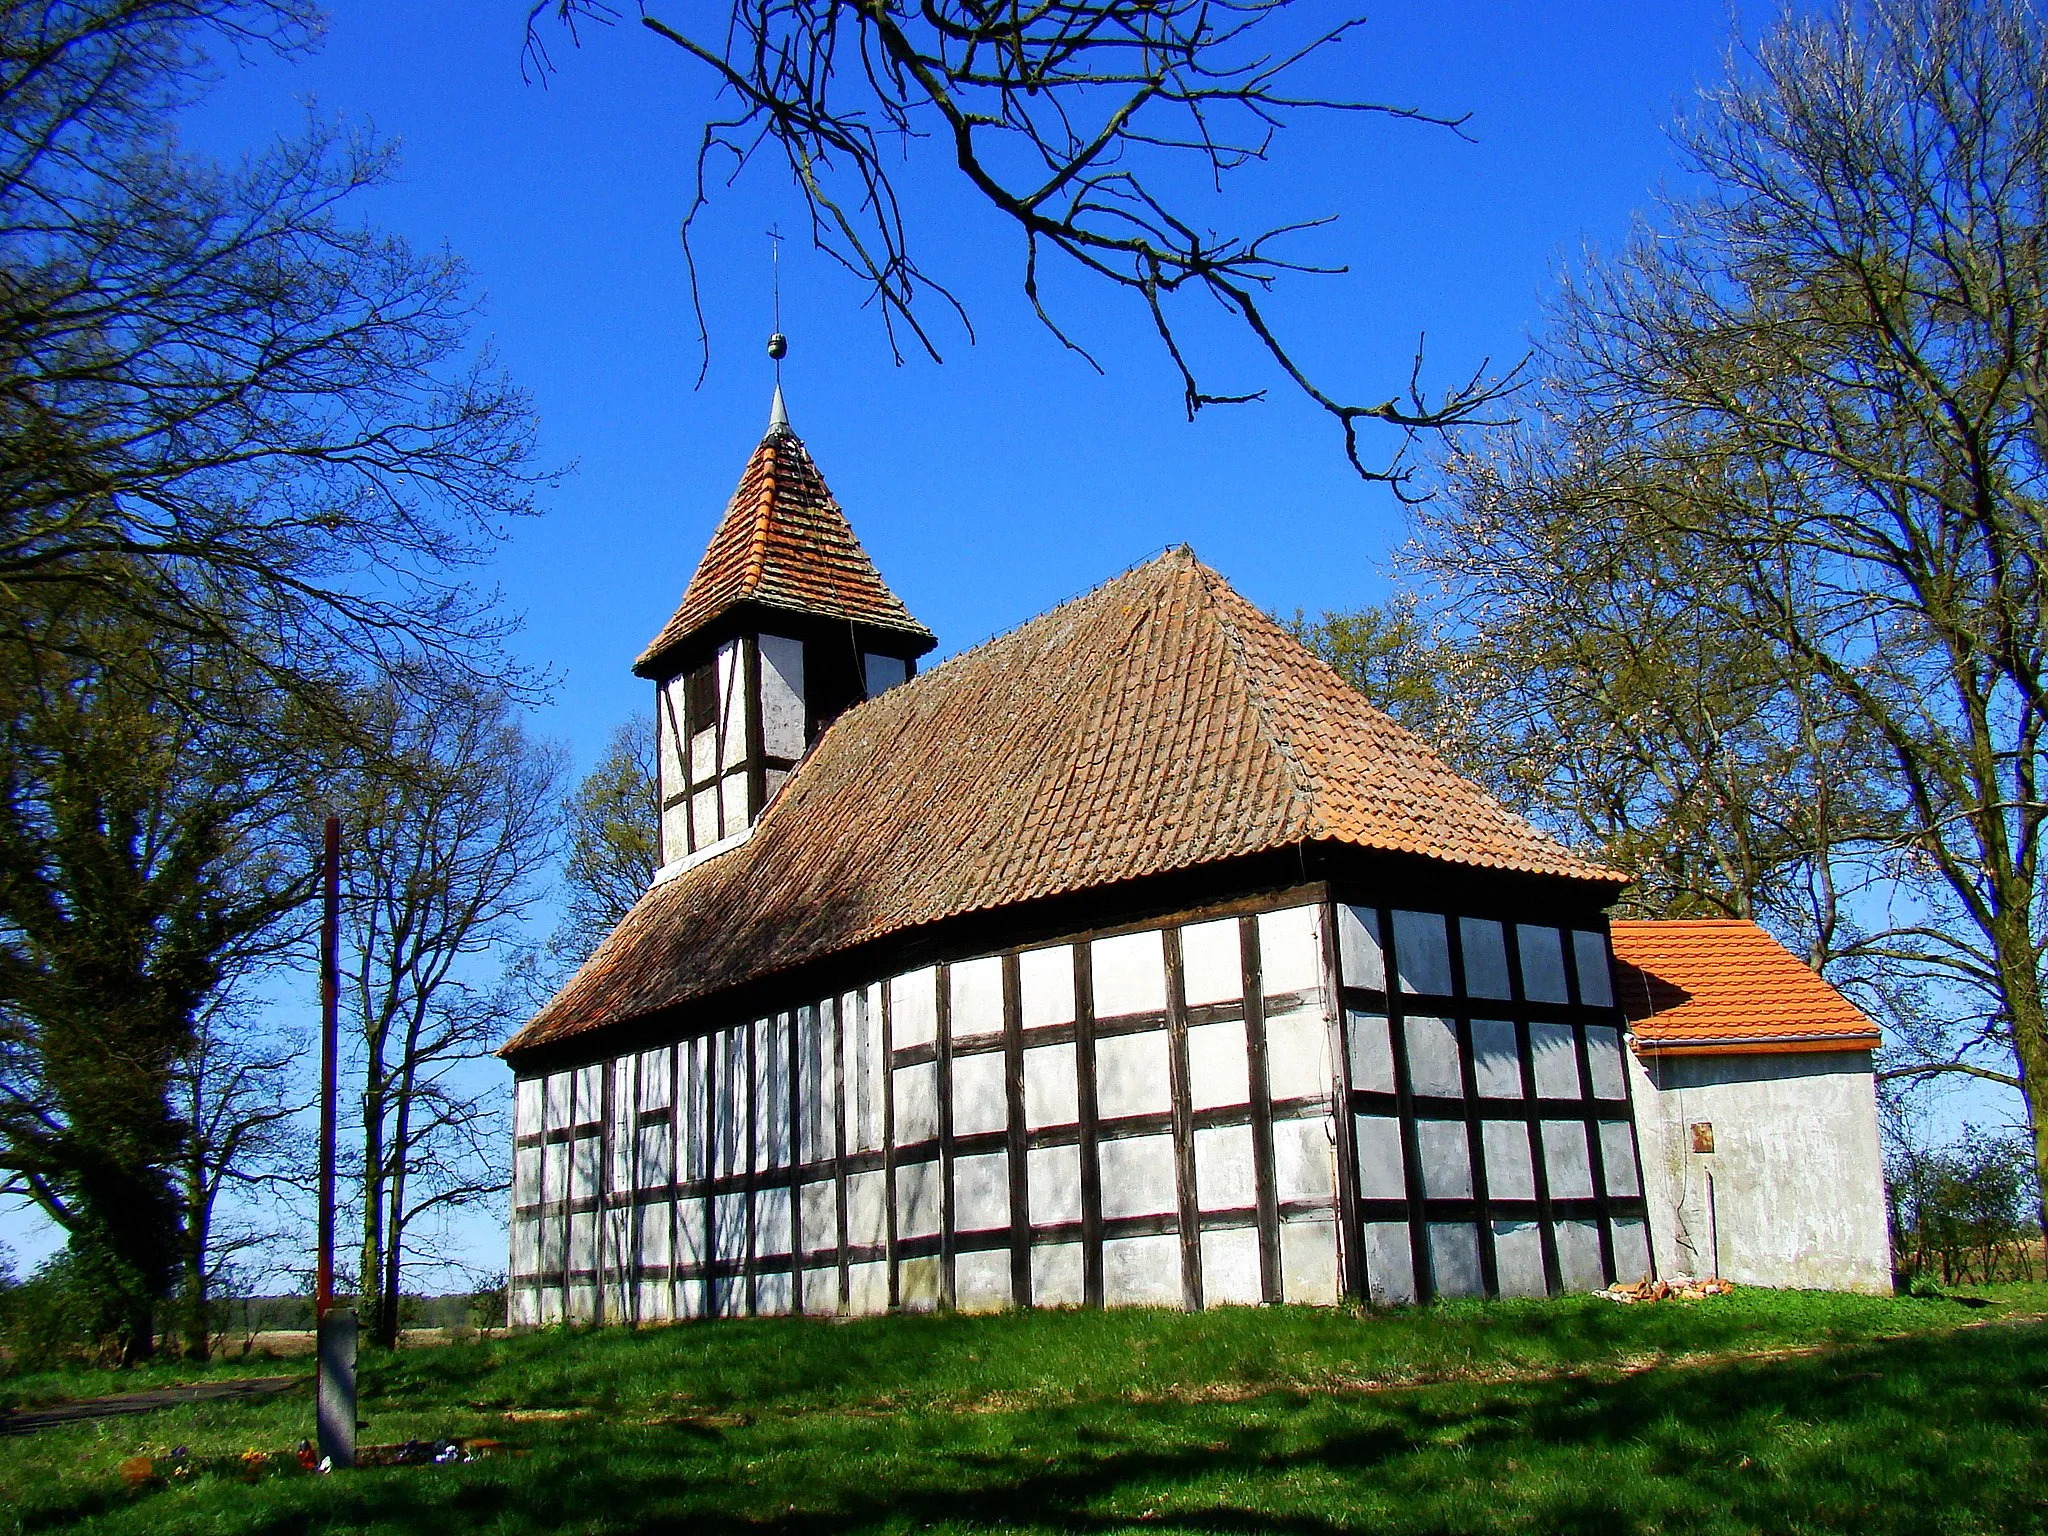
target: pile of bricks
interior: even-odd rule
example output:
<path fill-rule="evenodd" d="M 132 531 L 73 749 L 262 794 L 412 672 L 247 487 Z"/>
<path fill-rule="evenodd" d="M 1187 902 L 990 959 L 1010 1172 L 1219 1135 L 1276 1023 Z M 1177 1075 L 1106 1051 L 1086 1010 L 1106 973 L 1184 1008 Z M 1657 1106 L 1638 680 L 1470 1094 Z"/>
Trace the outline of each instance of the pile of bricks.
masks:
<path fill-rule="evenodd" d="M 1625 1304 L 1671 1300 L 1698 1300 L 1713 1296 L 1731 1294 L 1735 1288 L 1731 1282 L 1718 1278 L 1695 1279 L 1682 1277 L 1671 1281 L 1647 1279 L 1631 1283 L 1617 1283 L 1598 1293 L 1608 1299 Z"/>

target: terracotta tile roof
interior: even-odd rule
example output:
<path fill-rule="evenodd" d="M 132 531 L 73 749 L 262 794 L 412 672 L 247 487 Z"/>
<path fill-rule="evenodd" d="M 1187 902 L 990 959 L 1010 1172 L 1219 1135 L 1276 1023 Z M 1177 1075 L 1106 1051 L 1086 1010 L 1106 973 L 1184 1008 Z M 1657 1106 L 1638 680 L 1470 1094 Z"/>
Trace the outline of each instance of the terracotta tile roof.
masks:
<path fill-rule="evenodd" d="M 505 1048 L 510 1052 L 697 999 L 864 942 L 968 913 L 1321 840 L 1484 867 L 1621 885 L 1627 877 L 1584 860 L 1540 834 L 1457 775 L 1207 567 L 1180 549 L 848 711 L 829 728 L 765 812 L 747 842 L 652 889 L 564 988 Z"/>
<path fill-rule="evenodd" d="M 828 619 L 844 619 L 902 635 L 913 642 L 915 655 L 931 649 L 934 639 L 884 583 L 799 438 L 785 427 L 774 427 L 755 450 L 675 614 L 634 663 L 636 673 L 650 676 L 664 651 L 743 601 Z"/>
<path fill-rule="evenodd" d="M 1738 920 L 1684 920 L 1676 921 L 1616 921 L 1611 925 L 1618 1001 L 1631 1021 L 1639 1054 L 1741 1054 L 1762 1052 L 1869 1049 L 1881 1043 L 1878 1028 L 1840 993 L 1753 922 Z"/>

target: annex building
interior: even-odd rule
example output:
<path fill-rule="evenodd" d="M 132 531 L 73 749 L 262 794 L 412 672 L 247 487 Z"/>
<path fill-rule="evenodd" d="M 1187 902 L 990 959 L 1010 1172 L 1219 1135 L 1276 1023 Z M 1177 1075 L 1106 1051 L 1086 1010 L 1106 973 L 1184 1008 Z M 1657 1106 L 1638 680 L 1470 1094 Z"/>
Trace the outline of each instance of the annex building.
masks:
<path fill-rule="evenodd" d="M 663 867 L 630 915 L 502 1052 L 517 1076 L 510 1281 L 514 1323 L 1057 1305 L 1171 1305 L 1552 1294 L 1651 1272 L 1653 1217 L 1636 1130 L 1645 1081 L 1626 1048 L 1605 912 L 1627 880 L 1543 836 L 1447 767 L 1185 548 L 1164 554 L 1000 637 L 919 673 L 935 640 L 884 583 L 785 417 L 778 391 L 773 419 L 675 613 L 634 665 L 654 686 Z"/>

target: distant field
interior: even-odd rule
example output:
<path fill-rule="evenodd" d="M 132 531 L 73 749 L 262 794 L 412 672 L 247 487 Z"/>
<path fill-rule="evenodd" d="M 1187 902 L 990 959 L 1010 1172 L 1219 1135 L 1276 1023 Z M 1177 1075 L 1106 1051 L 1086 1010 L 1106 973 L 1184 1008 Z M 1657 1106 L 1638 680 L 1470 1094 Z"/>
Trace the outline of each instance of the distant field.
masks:
<path fill-rule="evenodd" d="M 872 1319 L 842 1324 L 787 1320 L 486 1338 L 365 1359 L 363 1441 L 488 1437 L 503 1447 L 471 1465 L 389 1468 L 323 1478 L 234 1462 L 244 1451 L 284 1452 L 310 1430 L 310 1396 L 202 1405 L 0 1439 L 0 1529 L 129 1532 L 731 1532 L 976 1531 L 1537 1532 L 1698 1531 L 1974 1532 L 2048 1530 L 2048 1285 L 2010 1285 L 1962 1299 L 1881 1299 L 1751 1291 L 1705 1302 L 1624 1308 L 1599 1299 L 1457 1305 L 1377 1316 L 1293 1308 Z M 74 1373 L 0 1381 L 12 1402 L 43 1402 L 195 1377 L 160 1366 L 144 1373 Z M 128 1488 L 121 1461 L 182 1444 L 202 1469 L 185 1481 Z M 214 1374 L 277 1374 L 274 1360 L 217 1366 Z"/>

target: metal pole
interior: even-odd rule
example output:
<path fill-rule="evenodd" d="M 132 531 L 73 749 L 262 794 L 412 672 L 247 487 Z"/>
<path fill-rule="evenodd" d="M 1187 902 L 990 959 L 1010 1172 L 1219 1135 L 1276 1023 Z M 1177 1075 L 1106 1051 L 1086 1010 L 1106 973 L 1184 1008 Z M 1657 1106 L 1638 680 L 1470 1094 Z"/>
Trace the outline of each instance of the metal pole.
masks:
<path fill-rule="evenodd" d="M 351 1467 L 355 1462 L 357 1325 L 354 1312 L 333 1308 L 338 1068 L 340 819 L 330 814 L 325 823 L 324 898 L 321 964 L 322 1038 L 319 1191 L 319 1245 L 316 1280 L 317 1374 L 316 1386 L 316 1434 L 319 1453 L 332 1468 Z"/>
<path fill-rule="evenodd" d="M 316 1322 L 323 1321 L 333 1304 L 334 1192 L 337 1137 L 336 1110 L 338 1063 L 340 817 L 331 814 L 326 820 L 323 875 L 324 901 L 321 956 L 321 993 L 322 1015 L 318 1242 L 316 1289 Z"/>

